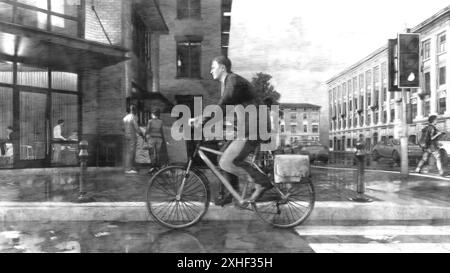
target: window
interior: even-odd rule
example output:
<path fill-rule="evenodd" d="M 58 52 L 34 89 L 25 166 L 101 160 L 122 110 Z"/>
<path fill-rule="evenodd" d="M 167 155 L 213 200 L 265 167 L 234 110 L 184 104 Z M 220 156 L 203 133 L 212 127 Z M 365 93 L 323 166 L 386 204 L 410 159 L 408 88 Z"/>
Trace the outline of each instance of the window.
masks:
<path fill-rule="evenodd" d="M 395 118 L 395 109 L 391 109 L 390 114 L 391 114 L 390 117 L 390 121 L 391 123 L 394 122 Z"/>
<path fill-rule="evenodd" d="M 349 100 L 349 110 L 351 113 L 352 109 L 352 100 Z"/>
<path fill-rule="evenodd" d="M 446 67 L 444 66 L 439 68 L 439 85 L 445 85 L 446 83 Z"/>
<path fill-rule="evenodd" d="M 177 0 L 177 19 L 194 18 L 201 18 L 201 4 L 200 0 Z"/>
<path fill-rule="evenodd" d="M 427 117 L 429 116 L 430 112 L 430 101 L 428 100 L 426 101 L 424 101 L 424 116 Z"/>
<path fill-rule="evenodd" d="M 284 133 L 285 131 L 285 126 L 283 125 L 281 125 L 281 133 Z"/>
<path fill-rule="evenodd" d="M 424 42 L 423 43 L 423 59 L 425 60 L 430 58 L 430 42 L 429 40 Z"/>
<path fill-rule="evenodd" d="M 371 106 L 372 101 L 371 100 L 372 82 L 372 73 L 370 70 L 366 72 L 366 77 L 365 81 L 366 85 L 366 92 L 367 106 Z"/>
<path fill-rule="evenodd" d="M 443 98 L 439 98 L 438 109 L 438 114 L 442 115 L 443 114 L 446 112 L 446 97 L 441 97 Z"/>
<path fill-rule="evenodd" d="M 382 123 L 387 123 L 387 112 L 385 109 L 383 112 L 383 118 Z"/>
<path fill-rule="evenodd" d="M 369 112 L 366 116 L 366 124 L 367 126 L 371 125 L 371 115 Z"/>
<path fill-rule="evenodd" d="M 441 53 L 446 51 L 446 37 L 445 33 L 438 35 L 438 53 Z"/>
<path fill-rule="evenodd" d="M 303 115 L 303 119 L 306 120 L 308 119 L 308 115 L 306 113 Z"/>
<path fill-rule="evenodd" d="M 296 125 L 292 125 L 291 128 L 291 132 L 292 134 L 296 134 L 297 132 L 297 126 Z"/>
<path fill-rule="evenodd" d="M 292 121 L 296 121 L 297 119 L 297 113 L 293 112 L 292 114 L 291 112 L 291 119 Z"/>
<path fill-rule="evenodd" d="M 411 111 L 412 119 L 415 119 L 417 116 L 417 110 L 418 112 L 417 104 L 411 104 Z"/>
<path fill-rule="evenodd" d="M 382 88 L 381 86 L 382 94 L 382 99 L 383 101 L 387 101 L 387 64 L 385 63 L 384 62 L 381 66 L 381 80 Z"/>
<path fill-rule="evenodd" d="M 308 133 L 308 125 L 304 125 L 304 133 Z"/>
<path fill-rule="evenodd" d="M 178 42 L 177 45 L 177 77 L 196 78 L 200 78 L 201 74 L 200 71 L 201 61 L 200 63 L 201 51 L 201 42 L 192 42 L 186 41 L 184 42 Z"/>
<path fill-rule="evenodd" d="M 3 21 L 10 22 L 27 26 L 53 32 L 74 36 L 81 36 L 80 29 L 82 20 L 79 17 L 79 10 L 84 0 L 53 0 L 49 1 L 43 0 L 18 0 L 16 1 L 8 1 L 8 3 L 0 3 L 0 14 Z"/>
<path fill-rule="evenodd" d="M 424 88 L 425 94 L 430 94 L 431 92 L 431 81 L 430 72 L 425 72 L 424 75 Z"/>
<path fill-rule="evenodd" d="M 312 125 L 312 133 L 318 133 L 319 131 L 319 126 L 317 125 Z"/>

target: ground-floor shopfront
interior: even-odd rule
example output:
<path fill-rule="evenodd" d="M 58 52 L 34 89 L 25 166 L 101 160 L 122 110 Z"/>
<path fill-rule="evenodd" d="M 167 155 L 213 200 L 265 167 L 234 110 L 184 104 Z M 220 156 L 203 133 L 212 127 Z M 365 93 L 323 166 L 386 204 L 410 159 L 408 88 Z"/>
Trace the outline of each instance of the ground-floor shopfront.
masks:
<path fill-rule="evenodd" d="M 335 151 L 354 151 L 356 142 L 362 134 L 367 148 L 369 150 L 377 143 L 381 141 L 382 142 L 386 139 L 399 139 L 400 125 L 399 121 L 397 123 L 383 126 L 374 126 L 366 128 L 348 130 L 344 130 L 335 133 L 331 133 L 329 143 L 331 149 Z M 420 137 L 422 128 L 428 124 L 426 118 L 421 120 L 417 120 L 412 124 L 408 124 L 408 139 L 409 143 L 417 144 Z M 446 132 L 450 132 L 450 117 L 440 116 L 436 127 L 441 131 Z"/>
<path fill-rule="evenodd" d="M 83 123 L 90 121 L 84 118 L 84 111 L 90 111 L 83 108 L 83 99 L 90 90 L 84 90 L 87 72 L 92 71 L 99 71 L 105 67 L 119 63 L 125 60 L 126 50 L 79 39 L 62 36 L 0 22 L 0 137 L 3 147 L 0 157 L 0 168 L 17 168 L 63 166 L 74 166 L 78 164 L 78 143 L 84 137 Z M 14 132 L 10 133 L 6 128 L 12 128 Z M 120 109 L 116 111 L 125 112 Z"/>

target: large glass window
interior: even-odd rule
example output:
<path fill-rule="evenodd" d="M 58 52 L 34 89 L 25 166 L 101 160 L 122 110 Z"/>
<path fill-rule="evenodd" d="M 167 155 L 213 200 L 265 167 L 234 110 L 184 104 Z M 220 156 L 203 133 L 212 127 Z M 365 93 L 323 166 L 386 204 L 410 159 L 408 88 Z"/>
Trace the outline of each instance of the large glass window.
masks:
<path fill-rule="evenodd" d="M 46 69 L 39 68 L 21 64 L 18 64 L 17 83 L 18 85 L 31 86 L 36 87 L 47 88 L 49 87 L 48 78 L 48 70 Z"/>
<path fill-rule="evenodd" d="M 79 124 L 79 103 L 78 78 L 77 74 L 60 71 L 52 71 L 47 68 L 38 67 L 17 63 L 17 68 L 15 76 L 12 62 L 0 62 L 0 139 L 7 137 L 5 132 L 7 127 L 14 126 L 16 147 L 12 150 L 8 148 L 9 159 L 4 159 L 5 150 L 0 155 L 0 167 L 5 167 L 5 162 L 9 163 L 8 167 L 12 167 L 11 160 L 15 157 L 21 161 L 36 161 L 47 162 L 46 160 L 51 158 L 51 162 L 60 165 L 77 165 L 77 147 Z M 53 130 L 59 121 L 64 121 L 60 134 L 63 138 L 57 143 L 52 140 Z M 13 90 L 17 93 L 17 97 L 13 96 Z M 13 82 L 15 77 L 18 82 Z M 55 149 L 58 154 L 55 156 Z M 18 123 L 13 125 L 13 121 Z"/>
<path fill-rule="evenodd" d="M 20 160 L 34 160 L 45 159 L 46 155 L 45 146 L 46 148 L 46 115 L 47 95 L 42 93 L 20 92 Z"/>
<path fill-rule="evenodd" d="M 13 93 L 11 88 L 3 87 L 0 86 L 0 141 L 3 143 L 0 143 L 0 168 L 7 168 L 12 167 L 13 162 L 14 158 L 14 152 L 13 145 L 11 142 L 7 128 L 13 126 L 13 114 L 12 110 L 13 102 Z"/>
<path fill-rule="evenodd" d="M 13 83 L 13 64 L 10 62 L 8 62 L 0 61 L 0 83 L 4 83 L 11 84 Z"/>
<path fill-rule="evenodd" d="M 53 0 L 49 1 L 45 0 L 22 0 L 12 1 L 0 0 L 0 9 L 1 21 L 10 22 L 40 29 L 73 36 L 81 36 L 79 31 L 82 21 L 79 14 L 83 0 Z"/>

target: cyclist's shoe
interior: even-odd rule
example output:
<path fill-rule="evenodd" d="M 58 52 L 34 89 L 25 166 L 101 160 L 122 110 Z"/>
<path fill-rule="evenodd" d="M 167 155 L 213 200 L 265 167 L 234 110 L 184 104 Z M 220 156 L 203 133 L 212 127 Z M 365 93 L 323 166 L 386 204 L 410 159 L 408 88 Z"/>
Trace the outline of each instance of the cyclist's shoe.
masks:
<path fill-rule="evenodd" d="M 215 205 L 219 206 L 223 206 L 222 207 L 228 204 L 232 203 L 233 199 L 233 196 L 230 194 L 227 194 L 223 195 L 218 195 L 215 200 Z"/>
<path fill-rule="evenodd" d="M 250 198 L 244 200 L 247 202 L 251 203 L 256 201 L 260 197 L 267 191 L 273 188 L 273 185 L 271 184 L 263 186 L 256 184 L 255 190 Z"/>
<path fill-rule="evenodd" d="M 238 203 L 240 202 L 236 200 L 232 203 L 234 203 L 235 208 L 242 210 L 252 210 L 251 202 L 249 202 L 245 200 L 244 201 L 241 205 L 241 203 Z"/>

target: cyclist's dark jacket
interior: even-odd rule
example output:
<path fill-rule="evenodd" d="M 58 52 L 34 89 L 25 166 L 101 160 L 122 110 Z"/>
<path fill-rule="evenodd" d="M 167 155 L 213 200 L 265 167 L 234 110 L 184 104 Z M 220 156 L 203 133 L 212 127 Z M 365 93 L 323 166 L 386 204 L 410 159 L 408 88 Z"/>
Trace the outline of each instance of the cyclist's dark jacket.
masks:
<path fill-rule="evenodd" d="M 258 108 L 258 101 L 253 87 L 250 82 L 238 75 L 231 72 L 225 79 L 223 95 L 218 104 L 222 108 L 225 119 L 226 113 L 226 106 L 229 105 L 235 106 L 238 105 L 242 105 L 244 108 L 249 105 L 254 105 Z M 245 129 L 245 136 L 248 137 L 249 135 L 249 123 L 256 123 L 257 133 L 259 126 L 259 118 L 257 115 L 257 120 L 249 120 L 248 114 L 246 114 Z M 237 119 L 235 116 L 235 126 L 237 126 Z M 259 132 L 257 137 L 259 140 Z"/>

